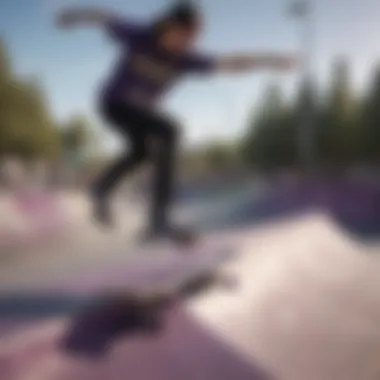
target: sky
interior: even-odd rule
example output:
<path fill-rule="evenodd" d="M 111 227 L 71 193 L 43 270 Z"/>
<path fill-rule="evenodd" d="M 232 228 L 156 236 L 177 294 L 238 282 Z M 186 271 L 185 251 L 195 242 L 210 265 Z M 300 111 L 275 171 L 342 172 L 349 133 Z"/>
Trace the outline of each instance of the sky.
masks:
<path fill-rule="evenodd" d="M 94 5 L 119 11 L 125 14 L 146 19 L 169 3 L 169 0 L 0 0 L 0 34 L 8 45 L 17 73 L 27 76 L 38 76 L 48 93 L 53 113 L 60 121 L 77 112 L 84 113 L 93 121 L 98 129 L 103 123 L 97 118 L 96 105 L 97 92 L 117 57 L 117 51 L 101 31 L 94 29 L 83 29 L 72 31 L 62 31 L 54 27 L 54 15 L 61 7 L 77 5 Z M 227 76 L 218 75 L 207 78 L 189 78 L 180 83 L 169 96 L 164 107 L 175 116 L 183 126 L 186 138 L 190 143 L 218 139 L 235 138 L 245 129 L 247 119 L 258 108 L 263 88 L 275 79 L 282 85 L 287 93 L 291 93 L 300 77 L 300 73 L 280 74 L 264 72 Z M 229 54 L 235 52 L 255 52 L 264 51 L 295 52 L 300 49 L 302 24 L 287 13 L 289 0 L 198 0 L 204 12 L 207 24 L 203 35 L 199 42 L 200 49 L 218 54 Z M 327 85 L 332 58 L 343 56 L 350 59 L 354 85 L 360 88 L 364 86 L 372 67 L 380 57 L 380 42 L 377 37 L 380 33 L 380 2 L 376 0 L 314 0 L 313 22 L 315 37 L 311 49 L 314 58 L 313 69 L 317 80 L 323 85 Z M 106 132 L 106 145 L 111 151 L 119 146 L 112 132 Z"/>

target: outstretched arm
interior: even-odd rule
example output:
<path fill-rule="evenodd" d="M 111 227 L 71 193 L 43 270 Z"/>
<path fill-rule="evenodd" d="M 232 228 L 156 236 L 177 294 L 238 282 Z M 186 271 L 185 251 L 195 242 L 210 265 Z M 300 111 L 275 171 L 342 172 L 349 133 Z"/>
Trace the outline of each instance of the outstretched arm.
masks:
<path fill-rule="evenodd" d="M 101 9 L 93 8 L 76 8 L 74 9 L 68 9 L 61 12 L 57 17 L 57 25 L 63 28 L 70 28 L 83 25 L 84 26 L 97 26 L 105 30 L 110 37 L 115 41 L 122 44 L 128 44 L 131 39 L 139 32 L 141 25 L 129 19 L 125 19 L 115 14 Z"/>
<path fill-rule="evenodd" d="M 273 70 L 288 71 L 298 67 L 300 61 L 296 56 L 280 54 L 244 54 L 240 55 L 234 55 L 221 57 L 216 60 L 216 70 L 224 72 L 242 72 L 265 69 Z"/>
<path fill-rule="evenodd" d="M 111 21 L 115 19 L 115 15 L 107 11 L 101 9 L 93 8 L 76 8 L 74 9 L 66 9 L 62 11 L 57 15 L 56 22 L 59 27 L 68 28 L 82 25 L 107 26 Z"/>

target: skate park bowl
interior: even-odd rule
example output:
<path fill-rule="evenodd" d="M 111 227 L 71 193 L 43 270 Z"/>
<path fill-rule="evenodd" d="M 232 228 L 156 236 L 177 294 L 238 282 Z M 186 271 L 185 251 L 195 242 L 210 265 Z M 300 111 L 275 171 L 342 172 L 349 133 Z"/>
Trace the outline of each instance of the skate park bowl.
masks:
<path fill-rule="evenodd" d="M 239 379 L 262 380 L 378 380 L 380 376 L 380 259 L 377 238 L 380 232 L 380 192 L 376 185 L 350 180 L 329 181 L 315 180 L 260 188 L 249 200 L 249 186 L 237 196 L 217 200 L 225 206 L 217 210 L 205 210 L 198 222 L 210 230 L 205 240 L 223 245 L 233 244 L 237 253 L 235 258 L 220 269 L 238 278 L 238 287 L 231 292 L 214 286 L 192 299 L 181 303 L 167 313 L 163 330 L 158 335 L 121 335 L 107 356 L 94 359 L 72 356 L 61 349 L 60 342 L 72 320 L 67 314 L 81 305 L 85 298 L 95 294 L 114 281 L 122 285 L 128 279 L 154 275 L 159 267 L 166 267 L 168 274 L 174 272 L 179 253 L 169 256 L 166 249 L 152 248 L 151 253 L 132 260 L 121 256 L 111 261 L 112 250 L 124 250 L 121 246 L 109 248 L 110 264 L 94 270 L 81 270 L 64 277 L 20 287 L 10 296 L 0 296 L 1 337 L 0 350 L 0 379 L 66 380 L 107 379 L 176 380 L 180 378 L 187 380 Z M 96 342 L 89 332 L 83 335 L 84 344 L 93 348 Z"/>
<path fill-rule="evenodd" d="M 367 239 L 376 239 L 380 234 L 380 185 L 373 181 L 346 179 L 313 179 L 311 180 L 300 180 L 296 182 L 281 182 L 275 183 L 270 186 L 262 184 L 249 183 L 242 189 L 231 191 L 229 196 L 206 199 L 198 208 L 203 211 L 193 216 L 193 223 L 203 230 L 218 230 L 236 228 L 241 228 L 247 225 L 258 224 L 281 218 L 299 215 L 312 212 L 324 213 L 334 219 L 336 223 L 358 238 Z"/>
<path fill-rule="evenodd" d="M 13 192 L 5 196 L 0 199 L 0 211 L 4 217 L 0 223 L 0 253 L 6 252 L 10 255 L 16 251 L 22 249 L 36 247 L 49 241 L 53 241 L 68 232 L 71 223 L 70 216 L 58 195 L 40 192 L 26 191 L 22 192 Z"/>

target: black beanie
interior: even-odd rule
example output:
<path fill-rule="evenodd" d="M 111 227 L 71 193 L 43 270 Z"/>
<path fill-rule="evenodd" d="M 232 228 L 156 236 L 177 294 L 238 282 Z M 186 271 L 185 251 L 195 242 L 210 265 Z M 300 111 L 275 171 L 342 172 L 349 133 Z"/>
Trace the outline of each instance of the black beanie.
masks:
<path fill-rule="evenodd" d="M 198 17 L 198 9 L 194 4 L 189 1 L 180 1 L 180 2 L 171 7 L 168 11 L 165 18 L 169 21 L 181 24 L 185 26 L 189 26 L 193 25 L 196 21 Z"/>
<path fill-rule="evenodd" d="M 191 27 L 195 25 L 198 19 L 199 14 L 198 9 L 191 1 L 178 1 L 168 9 L 153 22 L 154 30 L 159 34 L 166 29 L 167 25 L 174 23 L 179 24 L 185 27 Z"/>

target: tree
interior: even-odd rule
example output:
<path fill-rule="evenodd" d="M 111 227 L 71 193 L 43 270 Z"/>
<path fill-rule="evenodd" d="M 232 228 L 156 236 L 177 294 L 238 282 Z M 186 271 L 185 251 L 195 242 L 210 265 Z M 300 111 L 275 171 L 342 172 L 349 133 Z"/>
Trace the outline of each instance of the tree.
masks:
<path fill-rule="evenodd" d="M 4 45 L 0 43 L 0 156 L 3 157 L 11 155 L 20 157 L 25 159 L 38 158 L 51 158 L 57 155 L 59 151 L 59 141 L 56 127 L 53 119 L 49 112 L 47 104 L 42 88 L 37 81 L 25 81 L 15 76 L 11 69 L 11 62 Z"/>
<path fill-rule="evenodd" d="M 13 88 L 11 84 L 13 80 L 12 74 L 10 68 L 10 59 L 4 43 L 0 39 L 0 156 L 3 156 L 5 151 L 7 147 L 8 142 L 7 135 L 9 131 L 9 123 L 11 119 L 8 108 L 10 99 L 9 98 L 9 94 Z"/>
<path fill-rule="evenodd" d="M 350 81 L 350 73 L 348 63 L 344 60 L 340 59 L 335 62 L 332 73 L 331 87 L 324 103 L 320 117 L 317 138 L 319 153 L 322 162 L 333 164 L 346 164 L 353 161 L 356 155 L 357 137 L 357 102 L 352 92 Z"/>
<path fill-rule="evenodd" d="M 88 120 L 82 115 L 73 115 L 61 128 L 61 141 L 64 154 L 67 160 L 71 161 L 75 166 L 84 159 L 92 141 L 94 137 L 92 133 L 90 133 L 90 129 Z"/>
<path fill-rule="evenodd" d="M 374 72 L 374 79 L 371 81 L 372 85 L 368 91 L 364 99 L 360 116 L 361 128 L 358 133 L 360 137 L 361 144 L 360 149 L 360 156 L 363 161 L 369 163 L 379 163 L 380 159 L 379 140 L 380 142 L 380 127 L 379 129 L 380 121 L 380 64 Z"/>
<path fill-rule="evenodd" d="M 20 84 L 19 89 L 19 100 L 18 98 L 19 110 L 22 124 L 21 129 L 22 137 L 18 142 L 23 145 L 24 151 L 19 153 L 33 158 L 44 159 L 50 159 L 58 156 L 60 149 L 60 144 L 58 131 L 49 109 L 48 104 L 41 87 L 37 81 L 31 81 Z"/>
<path fill-rule="evenodd" d="M 249 167 L 257 166 L 269 169 L 277 168 L 281 166 L 293 165 L 295 158 L 295 129 L 294 116 L 292 110 L 284 101 L 282 93 L 280 89 L 277 85 L 271 85 L 267 90 L 258 115 L 250 121 L 247 132 L 243 137 L 241 145 L 241 150 L 243 159 Z"/>
<path fill-rule="evenodd" d="M 202 156 L 202 160 L 208 170 L 215 171 L 226 169 L 237 162 L 238 158 L 237 153 L 234 146 L 232 142 L 220 142 L 216 141 L 205 147 Z"/>
<path fill-rule="evenodd" d="M 8 52 L 5 45 L 4 41 L 0 38 L 0 85 L 4 83 L 9 81 L 13 74 L 11 70 L 11 60 Z"/>

